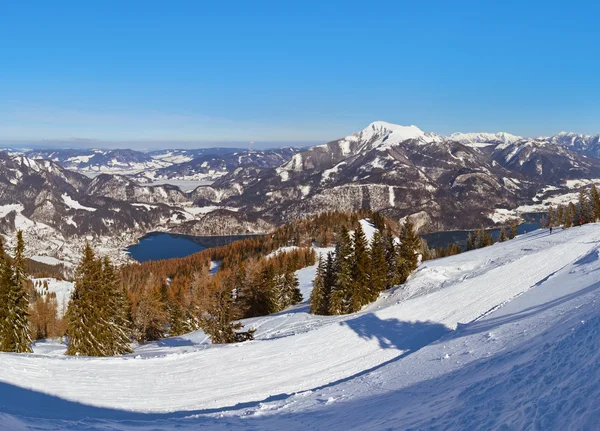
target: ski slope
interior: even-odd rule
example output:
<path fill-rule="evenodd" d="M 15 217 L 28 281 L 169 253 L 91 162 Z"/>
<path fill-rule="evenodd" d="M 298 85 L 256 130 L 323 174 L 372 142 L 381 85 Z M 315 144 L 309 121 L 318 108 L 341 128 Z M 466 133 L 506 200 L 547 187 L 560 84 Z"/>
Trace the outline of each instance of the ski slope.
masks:
<path fill-rule="evenodd" d="M 244 326 L 257 328 L 255 341 L 227 346 L 211 346 L 202 331 L 137 347 L 135 354 L 118 358 L 74 358 L 52 355 L 46 345 L 31 355 L 0 354 L 0 429 L 192 430 L 203 426 L 212 429 L 524 429 L 592 429 L 598 419 L 596 400 L 600 395 L 600 301 L 600 224 L 562 230 L 539 230 L 502 244 L 422 264 L 405 285 L 387 292 L 361 312 L 346 316 L 311 316 L 305 302 L 276 315 L 244 320 Z M 299 272 L 303 294 L 309 293 L 314 266 Z"/>

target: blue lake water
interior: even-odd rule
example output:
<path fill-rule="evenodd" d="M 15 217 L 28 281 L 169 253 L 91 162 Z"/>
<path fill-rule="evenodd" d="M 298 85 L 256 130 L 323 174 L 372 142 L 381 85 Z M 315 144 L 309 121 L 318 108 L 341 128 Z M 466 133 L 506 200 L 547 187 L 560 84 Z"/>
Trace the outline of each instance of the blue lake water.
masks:
<path fill-rule="evenodd" d="M 131 257 L 140 262 L 185 257 L 209 248 L 228 244 L 234 241 L 249 237 L 248 235 L 226 236 L 192 236 L 159 232 L 154 232 L 146 235 L 140 239 L 138 243 L 126 248 Z"/>
<path fill-rule="evenodd" d="M 199 252 L 207 248 L 185 236 L 165 233 L 151 233 L 141 238 L 137 244 L 129 246 L 127 250 L 134 259 L 140 262 L 155 260 L 183 257 Z"/>
<path fill-rule="evenodd" d="M 429 248 L 446 247 L 453 243 L 458 243 L 461 247 L 466 248 L 466 244 L 469 233 L 474 232 L 471 230 L 458 230 L 454 231 L 443 231 L 420 235 L 427 241 Z M 520 215 L 524 220 L 524 222 L 518 226 L 517 233 L 521 234 L 541 228 L 541 220 L 542 216 L 547 216 L 547 213 L 529 213 Z M 500 228 L 488 230 L 496 241 L 500 233 Z M 507 235 L 509 228 L 507 225 Z"/>

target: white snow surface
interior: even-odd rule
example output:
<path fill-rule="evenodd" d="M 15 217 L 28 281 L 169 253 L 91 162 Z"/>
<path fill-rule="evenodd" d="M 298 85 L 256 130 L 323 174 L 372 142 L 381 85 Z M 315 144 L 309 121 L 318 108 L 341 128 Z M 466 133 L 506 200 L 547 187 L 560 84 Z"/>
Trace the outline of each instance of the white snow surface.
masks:
<path fill-rule="evenodd" d="M 76 201 L 69 196 L 66 193 L 62 195 L 63 200 L 66 205 L 74 209 L 80 209 L 92 212 L 97 210 L 95 209 L 97 208 L 87 207 L 85 206 Z"/>
<path fill-rule="evenodd" d="M 72 293 L 74 289 L 74 283 L 69 281 L 62 280 L 58 280 L 55 278 L 33 278 L 34 283 L 38 281 L 43 285 L 35 288 L 41 293 L 46 293 L 43 290 L 43 286 L 44 280 L 47 284 L 49 293 L 55 292 L 58 305 L 58 313 L 61 317 L 66 311 Z"/>
<path fill-rule="evenodd" d="M 134 354 L 117 358 L 74 358 L 57 356 L 51 343 L 37 343 L 35 355 L 0 354 L 0 429 L 47 430 L 65 429 L 124 430 L 263 429 L 272 430 L 329 429 L 594 429 L 597 425 L 597 400 L 600 396 L 600 277 L 600 224 L 561 230 L 538 230 L 501 244 L 422 264 L 404 285 L 383 293 L 377 301 L 358 313 L 346 316 L 315 316 L 308 314 L 306 301 L 276 315 L 244 320 L 244 326 L 256 328 L 256 341 L 222 346 L 209 345 L 202 331 L 137 347 Z M 302 292 L 310 295 L 310 281 L 316 270 L 312 267 L 299 271 Z"/>

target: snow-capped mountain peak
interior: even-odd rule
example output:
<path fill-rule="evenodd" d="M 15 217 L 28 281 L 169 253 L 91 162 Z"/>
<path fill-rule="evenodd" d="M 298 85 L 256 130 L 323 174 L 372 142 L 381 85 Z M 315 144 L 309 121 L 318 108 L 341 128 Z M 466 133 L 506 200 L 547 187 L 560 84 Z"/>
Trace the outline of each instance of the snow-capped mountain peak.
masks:
<path fill-rule="evenodd" d="M 451 140 L 456 141 L 468 146 L 475 147 L 479 147 L 491 145 L 493 144 L 506 146 L 523 139 L 523 137 L 510 134 L 505 132 L 491 133 L 486 132 L 472 133 L 464 133 L 459 132 L 451 134 L 448 138 Z"/>
<path fill-rule="evenodd" d="M 352 135 L 365 143 L 372 143 L 375 139 L 390 144 L 397 144 L 409 140 L 418 140 L 427 143 L 441 140 L 440 137 L 434 134 L 424 132 L 418 127 L 414 125 L 406 126 L 398 125 L 382 121 L 375 121 L 360 132 Z"/>

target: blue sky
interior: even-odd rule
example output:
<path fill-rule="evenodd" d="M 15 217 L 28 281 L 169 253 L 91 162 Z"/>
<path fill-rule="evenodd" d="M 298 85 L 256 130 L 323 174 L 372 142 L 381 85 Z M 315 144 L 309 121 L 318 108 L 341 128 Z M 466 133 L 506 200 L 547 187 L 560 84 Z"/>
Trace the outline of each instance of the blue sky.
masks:
<path fill-rule="evenodd" d="M 3 1 L 0 12 L 0 140 L 22 140 L 83 138 L 113 141 L 182 141 L 205 142 L 232 141 L 328 141 L 361 129 L 374 120 L 417 125 L 424 130 L 445 134 L 457 131 L 506 131 L 527 136 L 552 134 L 562 130 L 600 134 L 600 102 L 598 8 L 594 3 L 573 5 L 566 2 L 367 1 L 362 2 L 172 1 L 85 1 Z"/>

